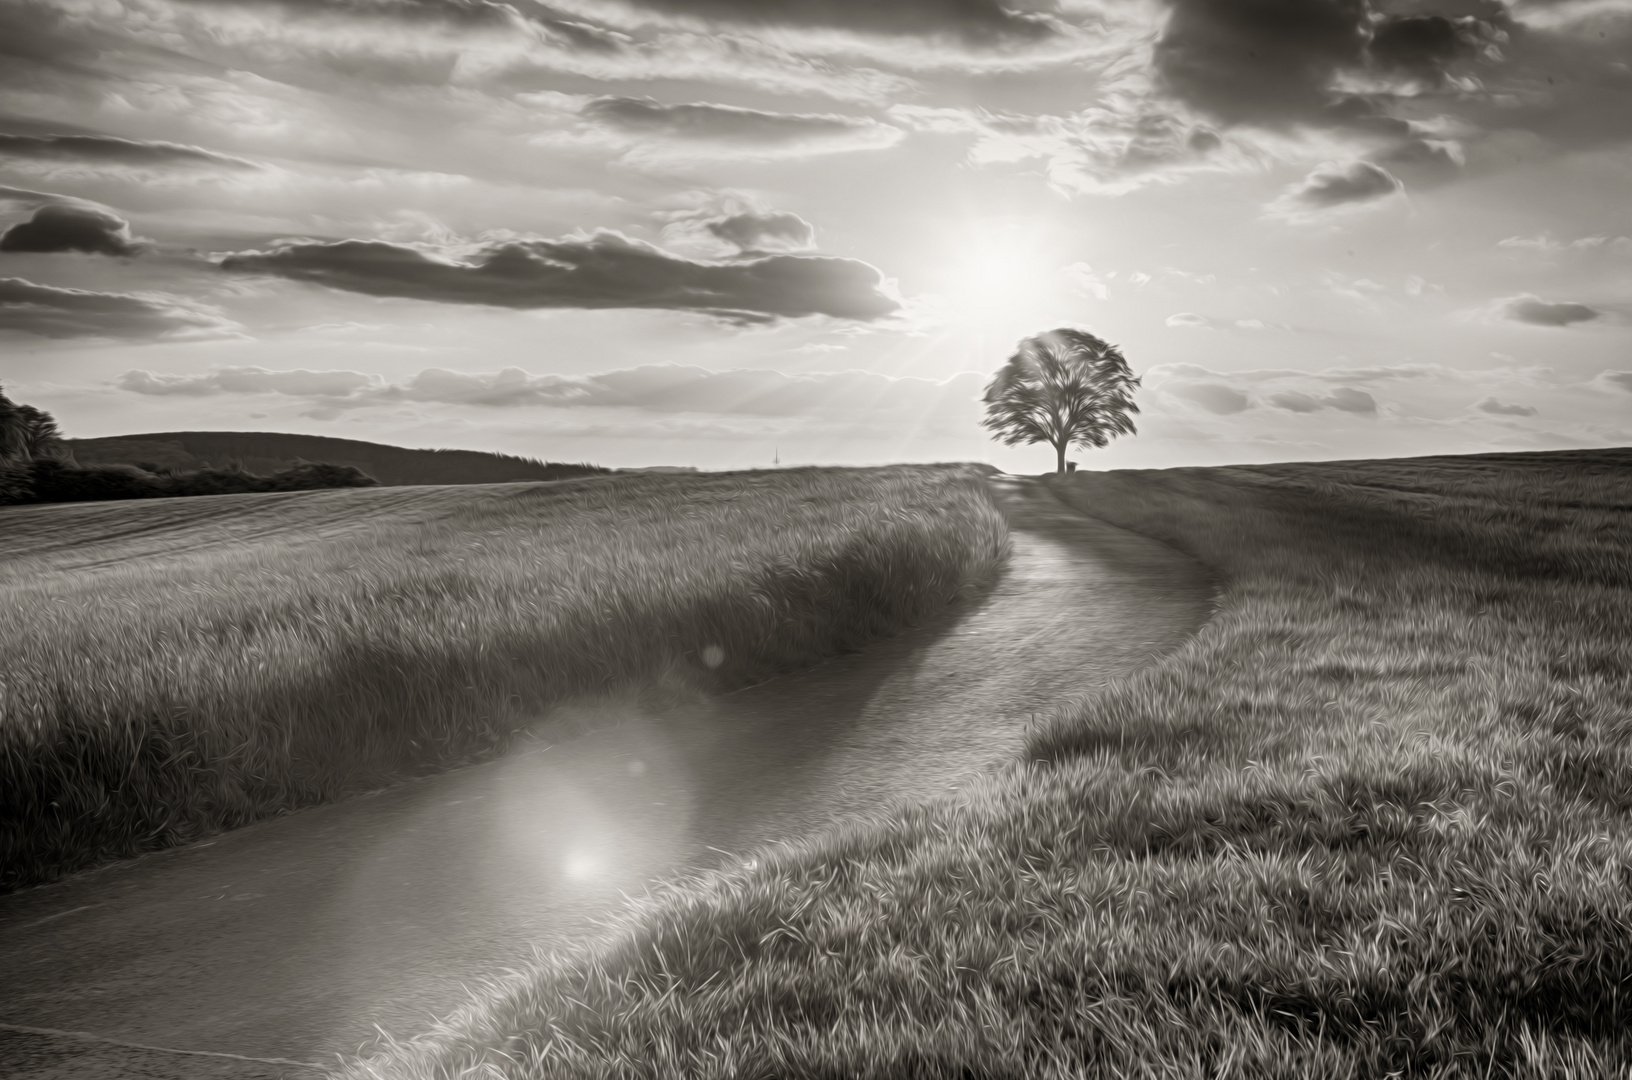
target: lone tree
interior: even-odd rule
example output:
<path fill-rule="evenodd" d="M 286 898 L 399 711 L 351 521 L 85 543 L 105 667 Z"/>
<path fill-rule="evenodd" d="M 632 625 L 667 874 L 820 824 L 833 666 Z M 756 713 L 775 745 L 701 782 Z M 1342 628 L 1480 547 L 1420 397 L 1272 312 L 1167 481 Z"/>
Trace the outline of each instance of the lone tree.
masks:
<path fill-rule="evenodd" d="M 1137 433 L 1128 414 L 1140 411 L 1131 396 L 1139 384 L 1118 348 L 1085 331 L 1060 328 L 1026 338 L 985 390 L 987 416 L 981 423 L 1006 445 L 1048 443 L 1056 449 L 1059 474 L 1066 471 L 1065 453 L 1069 445 L 1100 448 L 1116 435 Z"/>

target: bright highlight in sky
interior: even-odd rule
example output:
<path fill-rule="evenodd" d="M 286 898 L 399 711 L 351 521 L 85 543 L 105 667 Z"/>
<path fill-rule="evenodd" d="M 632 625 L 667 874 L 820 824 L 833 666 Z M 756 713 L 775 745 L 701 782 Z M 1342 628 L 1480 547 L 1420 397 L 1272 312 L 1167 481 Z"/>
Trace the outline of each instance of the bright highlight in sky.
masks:
<path fill-rule="evenodd" d="M 1008 309 L 1035 297 L 1040 290 L 1049 287 L 1050 268 L 1037 236 L 1019 223 L 999 220 L 977 221 L 968 228 L 960 246 L 962 253 L 949 270 L 948 294 L 960 309 L 987 314 Z"/>

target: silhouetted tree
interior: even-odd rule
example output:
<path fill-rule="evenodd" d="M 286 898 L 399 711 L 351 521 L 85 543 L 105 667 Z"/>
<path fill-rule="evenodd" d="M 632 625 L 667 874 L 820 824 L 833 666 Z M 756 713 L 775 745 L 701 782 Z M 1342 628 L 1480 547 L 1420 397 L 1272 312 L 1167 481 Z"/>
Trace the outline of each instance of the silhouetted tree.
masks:
<path fill-rule="evenodd" d="M 0 387 L 0 461 L 13 462 L 27 461 L 44 456 L 54 456 L 61 451 L 61 434 L 54 419 L 47 413 L 32 406 L 12 402 Z"/>
<path fill-rule="evenodd" d="M 1118 349 L 1086 331 L 1060 328 L 1026 338 L 985 390 L 987 414 L 982 424 L 1006 445 L 1048 443 L 1056 449 L 1059 474 L 1066 471 L 1065 453 L 1070 445 L 1101 448 L 1115 435 L 1137 433 L 1129 414 L 1140 411 L 1131 396 L 1140 384 Z"/>

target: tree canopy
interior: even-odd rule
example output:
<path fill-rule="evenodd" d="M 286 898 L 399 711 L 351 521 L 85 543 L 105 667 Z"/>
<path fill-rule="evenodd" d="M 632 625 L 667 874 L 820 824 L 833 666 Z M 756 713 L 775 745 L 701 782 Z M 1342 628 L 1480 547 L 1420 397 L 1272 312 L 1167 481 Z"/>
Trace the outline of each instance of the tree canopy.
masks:
<path fill-rule="evenodd" d="M 55 421 L 49 414 L 32 406 L 13 402 L 0 387 L 0 461 L 25 461 L 50 454 L 61 445 L 61 437 Z"/>
<path fill-rule="evenodd" d="M 1056 449 L 1059 473 L 1065 472 L 1066 449 L 1072 445 L 1100 448 L 1117 435 L 1137 433 L 1129 414 L 1140 412 L 1131 395 L 1141 382 L 1131 372 L 1120 350 L 1085 330 L 1062 328 L 1027 337 L 993 378 L 984 395 L 988 413 L 981 423 L 1006 445 L 1048 443 Z"/>

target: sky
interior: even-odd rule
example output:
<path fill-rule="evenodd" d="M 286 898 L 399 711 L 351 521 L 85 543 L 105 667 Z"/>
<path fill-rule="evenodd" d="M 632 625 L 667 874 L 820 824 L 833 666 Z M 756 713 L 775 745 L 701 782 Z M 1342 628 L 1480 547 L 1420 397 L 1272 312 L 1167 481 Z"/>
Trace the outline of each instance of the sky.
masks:
<path fill-rule="evenodd" d="M 0 0 L 0 384 L 78 437 L 184 430 L 287 431 L 626 466 L 747 467 L 975 459 L 1025 473 L 1053 468 L 1050 448 L 997 446 L 980 426 L 984 386 L 1026 335 L 1073 326 L 1117 344 L 1140 379 L 1138 434 L 1071 455 L 1088 468 L 1132 468 L 1632 445 L 1632 0 Z"/>

